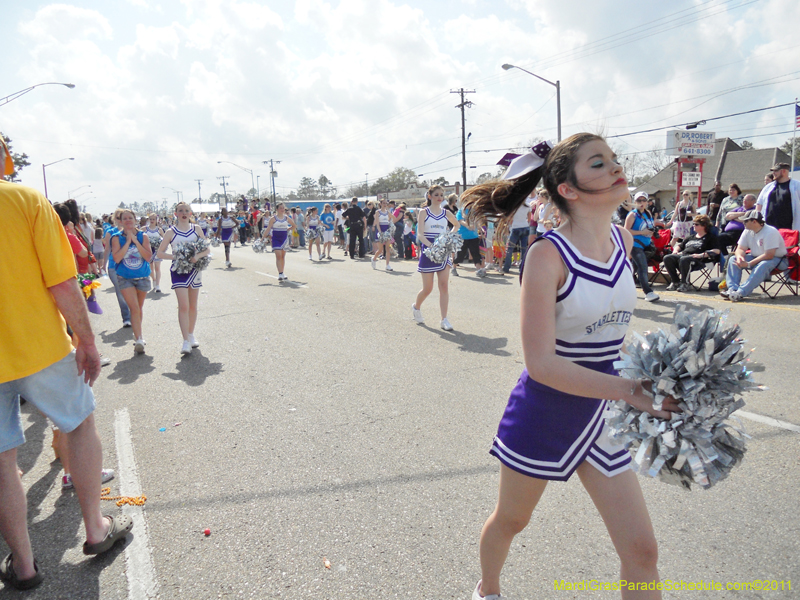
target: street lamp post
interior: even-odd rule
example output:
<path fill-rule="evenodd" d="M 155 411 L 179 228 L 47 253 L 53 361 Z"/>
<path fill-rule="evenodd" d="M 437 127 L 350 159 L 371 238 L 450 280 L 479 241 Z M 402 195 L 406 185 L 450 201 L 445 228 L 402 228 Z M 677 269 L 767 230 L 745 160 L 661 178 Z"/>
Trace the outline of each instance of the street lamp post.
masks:
<path fill-rule="evenodd" d="M 271 190 L 272 194 L 272 204 L 273 210 L 275 203 L 275 186 L 274 179 L 277 177 L 277 173 L 274 169 L 274 163 L 280 164 L 281 161 L 271 159 L 268 161 L 261 161 L 265 164 L 269 163 L 270 165 Z"/>
<path fill-rule="evenodd" d="M 70 191 L 68 191 L 68 199 L 71 198 L 72 198 L 72 193 L 77 191 L 85 187 L 91 187 L 91 184 L 87 184 L 87 185 L 80 186 Z"/>
<path fill-rule="evenodd" d="M 182 191 L 177 190 L 173 188 L 166 186 L 162 186 L 162 189 L 168 189 L 176 193 L 176 197 L 178 202 L 182 201 Z"/>
<path fill-rule="evenodd" d="M 45 196 L 46 198 L 48 194 L 47 190 L 46 173 L 46 167 L 53 165 L 66 160 L 70 160 L 70 161 L 74 160 L 74 156 L 69 158 L 64 158 L 54 162 L 46 164 L 42 164 L 43 178 Z"/>
<path fill-rule="evenodd" d="M 260 202 L 260 176 L 256 176 L 256 181 L 257 197 L 257 201 Z"/>
<path fill-rule="evenodd" d="M 80 197 L 87 194 L 93 194 L 93 192 L 92 190 L 88 190 L 80 193 L 75 196 L 71 198 L 75 200 Z"/>
<path fill-rule="evenodd" d="M 552 82 L 521 67 L 509 64 L 502 64 L 502 69 L 507 70 L 514 68 L 518 69 L 545 82 L 555 87 L 557 95 L 557 136 L 559 143 L 561 140 L 561 111 L 560 88 L 560 81 Z"/>
<path fill-rule="evenodd" d="M 227 163 L 237 167 L 244 171 L 249 173 L 251 176 L 251 189 L 255 189 L 256 185 L 253 170 L 243 167 L 235 163 L 228 161 L 217 161 L 217 164 Z"/>
<path fill-rule="evenodd" d="M 75 85 L 70 83 L 50 82 L 40 83 L 16 92 L 0 99 L 0 107 L 14 100 L 38 87 L 46 85 L 62 85 L 70 89 L 74 89 Z"/>
<path fill-rule="evenodd" d="M 367 205 L 366 204 L 369 199 L 368 175 L 368 173 L 365 173 L 365 197 L 366 195 L 365 202 L 365 206 Z"/>

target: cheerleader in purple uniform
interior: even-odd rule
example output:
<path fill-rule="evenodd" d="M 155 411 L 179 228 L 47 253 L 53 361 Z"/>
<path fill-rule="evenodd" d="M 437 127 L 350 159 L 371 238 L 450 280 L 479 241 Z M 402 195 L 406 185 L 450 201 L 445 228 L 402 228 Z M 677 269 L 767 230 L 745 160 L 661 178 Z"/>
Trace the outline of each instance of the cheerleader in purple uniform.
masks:
<path fill-rule="evenodd" d="M 143 230 L 150 240 L 163 239 L 164 232 L 158 223 L 158 215 L 152 212 L 149 216 L 149 221 Z M 161 264 L 162 260 L 156 256 L 157 252 L 153 252 L 151 263 L 152 267 L 151 276 L 154 285 L 153 289 L 155 293 L 161 293 L 160 285 L 161 273 Z"/>
<path fill-rule="evenodd" d="M 234 239 L 239 223 L 234 219 L 229 216 L 227 208 L 221 209 L 221 215 L 217 223 L 217 227 L 215 231 L 215 236 L 221 239 L 224 247 L 225 257 L 225 266 L 229 268 L 232 266 L 230 259 L 230 253 L 231 243 Z"/>
<path fill-rule="evenodd" d="M 466 191 L 462 200 L 478 219 L 510 218 L 542 179 L 552 200 L 565 218 L 562 226 L 543 235 L 530 247 L 521 279 L 521 335 L 526 368 L 512 392 L 490 452 L 501 461 L 498 504 L 482 529 L 480 548 L 482 577 L 473 594 L 473 600 L 500 598 L 500 574 L 514 536 L 525 527 L 549 480 L 566 481 L 575 471 L 600 512 L 621 561 L 620 579 L 630 582 L 653 584 L 658 581 L 657 546 L 649 514 L 626 448 L 612 444 L 603 415 L 608 400 L 620 399 L 659 418 L 668 418 L 678 405 L 670 398 L 662 411 L 655 411 L 641 381 L 621 378 L 613 368 L 637 300 L 629 258 L 633 237 L 624 229 L 611 224 L 612 212 L 628 197 L 627 180 L 615 154 L 600 136 L 584 133 L 574 135 L 552 148 L 545 142 L 511 163 L 503 179 L 480 184 Z M 639 591 L 636 598 L 661 598 L 659 590 Z M 622 595 L 627 598 L 631 590 L 623 589 Z"/>
<path fill-rule="evenodd" d="M 384 198 L 380 202 L 380 208 L 375 212 L 376 232 L 378 236 L 388 231 L 391 224 L 395 224 L 404 217 L 401 212 L 396 218 L 388 207 L 388 203 Z M 385 271 L 393 271 L 390 262 L 392 249 L 391 248 L 392 240 L 384 242 L 378 240 L 375 245 L 376 250 L 371 262 L 373 270 L 377 268 L 377 263 L 378 257 L 382 254 L 384 255 L 386 264 Z"/>
<path fill-rule="evenodd" d="M 197 311 L 201 280 L 201 271 L 194 269 L 190 273 L 180 274 L 171 270 L 172 287 L 178 300 L 178 318 L 183 340 L 180 354 L 186 355 L 190 354 L 192 348 L 199 347 L 199 343 L 194 334 L 197 317 Z M 159 258 L 167 260 L 174 260 L 173 254 L 166 252 L 169 247 L 174 251 L 179 244 L 195 241 L 205 237 L 200 226 L 191 222 L 192 211 L 190 205 L 184 202 L 179 202 L 175 209 L 176 223 L 166 231 L 157 253 Z M 210 247 L 193 257 L 189 262 L 194 262 L 210 253 Z"/>
<path fill-rule="evenodd" d="M 417 230 L 417 239 L 421 246 L 418 269 L 422 276 L 423 286 L 412 305 L 412 314 L 415 321 L 422 324 L 424 320 L 421 311 L 422 304 L 433 290 L 434 272 L 438 278 L 440 312 L 442 319 L 440 325 L 443 330 L 451 332 L 453 328 L 447 318 L 449 299 L 448 283 L 452 262 L 450 255 L 443 263 L 435 263 L 423 253 L 425 248 L 432 246 L 434 240 L 440 235 L 447 232 L 447 226 L 448 222 L 457 229 L 460 225 L 452 212 L 443 209 L 442 204 L 444 200 L 444 187 L 437 185 L 430 187 L 427 193 L 427 207 L 419 211 L 419 216 Z"/>
<path fill-rule="evenodd" d="M 265 230 L 262 236 L 265 241 L 272 234 L 272 246 L 275 256 L 279 282 L 282 283 L 288 279 L 283 272 L 285 265 L 285 260 L 286 250 L 289 246 L 290 242 L 290 233 L 295 227 L 294 221 L 286 215 L 285 206 L 281 203 L 276 203 L 276 214 L 271 217 Z"/>
<path fill-rule="evenodd" d="M 317 248 L 318 260 L 322 260 L 322 248 L 320 240 L 322 236 L 322 227 L 317 207 L 312 206 L 308 209 L 306 218 L 307 234 L 308 240 L 309 260 L 313 260 L 312 255 L 312 250 L 315 243 Z"/>

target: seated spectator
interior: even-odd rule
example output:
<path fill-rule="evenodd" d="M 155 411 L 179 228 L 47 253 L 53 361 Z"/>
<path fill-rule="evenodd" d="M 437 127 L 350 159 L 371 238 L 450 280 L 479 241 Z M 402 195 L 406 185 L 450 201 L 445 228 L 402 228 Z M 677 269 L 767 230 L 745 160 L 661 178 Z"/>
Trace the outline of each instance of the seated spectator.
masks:
<path fill-rule="evenodd" d="M 742 205 L 743 199 L 741 196 L 741 190 L 737 184 L 734 183 L 729 186 L 728 195 L 721 202 L 717 217 L 714 223 L 720 232 L 725 228 L 727 214 L 736 208 Z"/>
<path fill-rule="evenodd" d="M 680 292 L 689 292 L 692 288 L 688 282 L 688 278 L 691 271 L 701 267 L 705 261 L 716 259 L 720 253 L 718 241 L 711 231 L 712 224 L 710 218 L 705 215 L 697 215 L 693 220 L 695 233 L 682 240 L 674 253 L 665 256 L 663 262 L 671 280 L 667 290 L 676 290 Z"/>
<path fill-rule="evenodd" d="M 756 197 L 752 194 L 748 194 L 743 197 L 741 206 L 732 209 L 724 214 L 720 210 L 720 216 L 721 222 L 725 223 L 724 229 L 718 237 L 722 256 L 721 266 L 724 266 L 724 259 L 728 252 L 728 247 L 736 244 L 744 230 L 744 225 L 739 219 L 747 212 L 754 209 L 756 204 Z"/>
<path fill-rule="evenodd" d="M 787 262 L 786 258 L 787 252 L 783 238 L 777 229 L 765 223 L 763 215 L 758 210 L 750 210 L 744 214 L 742 220 L 744 224 L 744 231 L 740 237 L 734 258 L 728 262 L 726 279 L 727 290 L 720 290 L 722 296 L 734 302 L 739 301 L 746 297 L 769 276 L 774 269 L 786 266 Z M 745 285 L 741 285 L 742 271 L 747 268 L 752 269 Z"/>

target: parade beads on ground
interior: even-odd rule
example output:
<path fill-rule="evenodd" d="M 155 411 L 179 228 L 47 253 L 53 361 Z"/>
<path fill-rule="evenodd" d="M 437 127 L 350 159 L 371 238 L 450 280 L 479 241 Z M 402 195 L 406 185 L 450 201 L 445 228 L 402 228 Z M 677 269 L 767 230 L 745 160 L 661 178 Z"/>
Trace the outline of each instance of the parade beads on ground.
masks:
<path fill-rule="evenodd" d="M 615 366 L 625 378 L 639 378 L 652 382 L 655 408 L 659 411 L 667 395 L 678 400 L 682 413 L 673 413 L 670 420 L 660 419 L 640 411 L 623 401 L 615 402 L 606 418 L 613 437 L 620 442 L 629 444 L 637 470 L 641 473 L 689 489 L 693 483 L 707 489 L 726 478 L 732 469 L 743 461 L 746 435 L 740 425 L 735 427 L 727 421 L 731 414 L 745 404 L 741 396 L 746 391 L 764 389 L 752 380 L 752 363 L 741 339 L 739 325 L 728 323 L 729 314 L 708 309 L 702 310 L 681 305 L 675 311 L 673 324 L 669 331 L 660 330 L 640 335 L 634 332 L 634 340 L 627 345 L 626 352 Z"/>
<path fill-rule="evenodd" d="M 198 259 L 194 264 L 188 261 L 197 254 L 209 248 L 209 242 L 205 237 L 194 241 L 182 243 L 177 246 L 173 253 L 174 258 L 171 269 L 175 272 L 181 274 L 185 274 L 189 273 L 194 269 L 201 271 L 209 266 L 211 258 L 208 256 Z"/>
<path fill-rule="evenodd" d="M 396 230 L 396 226 L 390 222 L 389 227 L 386 231 L 378 233 L 377 238 L 377 243 L 394 243 L 394 235 Z"/>
<path fill-rule="evenodd" d="M 259 253 L 264 253 L 267 249 L 267 244 L 261 239 L 256 239 L 251 246 L 254 252 Z"/>
<path fill-rule="evenodd" d="M 436 263 L 442 263 L 446 261 L 450 254 L 459 252 L 463 244 L 463 238 L 456 232 L 451 231 L 442 234 L 437 237 L 430 247 L 424 249 L 423 252 L 430 260 Z"/>

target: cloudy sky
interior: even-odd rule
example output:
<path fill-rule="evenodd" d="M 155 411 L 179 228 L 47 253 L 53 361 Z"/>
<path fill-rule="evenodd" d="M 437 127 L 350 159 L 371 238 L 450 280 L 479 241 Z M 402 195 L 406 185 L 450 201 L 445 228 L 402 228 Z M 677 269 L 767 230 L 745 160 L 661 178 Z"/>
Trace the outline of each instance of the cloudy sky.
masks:
<path fill-rule="evenodd" d="M 220 190 L 218 176 L 229 175 L 230 192 L 245 193 L 251 186 L 250 175 L 223 160 L 254 170 L 260 189 L 269 186 L 269 169 L 262 161 L 278 159 L 276 186 L 284 194 L 297 188 L 300 178 L 326 176 L 343 192 L 368 178 L 371 182 L 402 165 L 427 178 L 461 179 L 459 98 L 451 90 L 470 89 L 466 130 L 471 134 L 467 147 L 468 180 L 490 170 L 504 153 L 537 137 L 556 139 L 556 88 L 518 70 L 503 71 L 501 64 L 512 63 L 562 85 L 563 136 L 588 129 L 613 136 L 784 104 L 800 94 L 800 3 L 795 0 L 676 0 L 672 2 L 552 0 L 277 0 L 266 2 L 203 0 L 88 0 L 59 3 L 32 0 L 3 3 L 0 30 L 3 41 L 0 97 L 42 82 L 70 82 L 77 87 L 42 86 L 0 108 L 0 129 L 13 140 L 14 151 L 28 153 L 32 165 L 22 172 L 23 183 L 42 189 L 42 164 L 75 157 L 47 168 L 49 198 L 62 201 L 70 191 L 91 184 L 73 194 L 93 212 L 107 211 L 121 202 L 174 200 L 178 189 L 189 200 L 197 197 L 200 178 L 203 197 Z M 790 106 L 710 122 L 700 129 L 754 142 L 757 147 L 776 146 L 791 137 L 793 110 Z M 630 160 L 665 142 L 664 131 L 614 138 L 615 147 Z"/>

